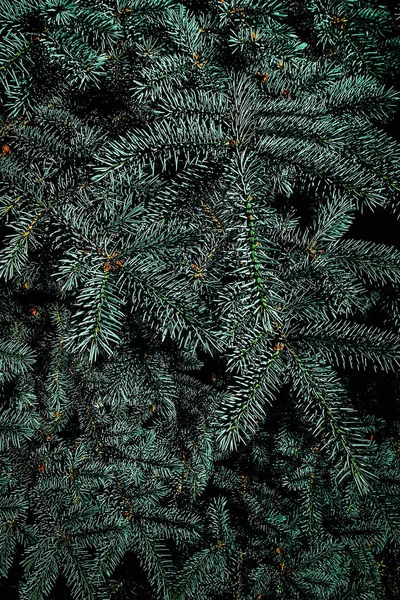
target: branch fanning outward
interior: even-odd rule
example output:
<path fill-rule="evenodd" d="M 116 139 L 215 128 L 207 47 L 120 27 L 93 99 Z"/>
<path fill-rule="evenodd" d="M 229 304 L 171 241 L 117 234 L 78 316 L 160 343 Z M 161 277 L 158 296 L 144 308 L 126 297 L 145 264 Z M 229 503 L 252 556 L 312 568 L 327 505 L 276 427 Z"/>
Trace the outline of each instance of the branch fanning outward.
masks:
<path fill-rule="evenodd" d="M 348 404 L 345 391 L 335 373 L 329 365 L 316 359 L 309 354 L 299 354 L 292 351 L 288 353 L 295 368 L 292 372 L 293 386 L 298 409 L 314 426 L 314 434 L 326 433 L 327 445 L 331 447 L 331 453 L 339 468 L 336 475 L 337 485 L 341 483 L 345 477 L 351 474 L 360 493 L 367 494 L 370 490 L 371 482 L 377 479 L 377 475 L 370 470 L 368 450 L 370 443 L 362 434 L 362 425 L 355 411 Z"/>

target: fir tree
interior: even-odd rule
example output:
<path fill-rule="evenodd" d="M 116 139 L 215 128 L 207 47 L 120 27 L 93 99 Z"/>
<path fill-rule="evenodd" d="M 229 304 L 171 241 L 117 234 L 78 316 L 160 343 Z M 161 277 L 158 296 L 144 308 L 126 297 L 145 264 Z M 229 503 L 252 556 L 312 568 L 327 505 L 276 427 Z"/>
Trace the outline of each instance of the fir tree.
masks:
<path fill-rule="evenodd" d="M 359 216 L 383 212 L 397 220 L 400 182 L 400 145 L 388 131 L 399 102 L 399 11 L 385 1 L 206 0 L 200 3 L 169 0 L 0 0 L 1 202 L 0 293 L 0 572 L 6 597 L 24 600 L 66 599 L 255 600 L 378 600 L 399 595 L 398 560 L 400 543 L 399 468 L 400 414 L 393 422 L 374 411 L 373 397 L 379 374 L 398 387 L 400 247 L 363 236 Z"/>

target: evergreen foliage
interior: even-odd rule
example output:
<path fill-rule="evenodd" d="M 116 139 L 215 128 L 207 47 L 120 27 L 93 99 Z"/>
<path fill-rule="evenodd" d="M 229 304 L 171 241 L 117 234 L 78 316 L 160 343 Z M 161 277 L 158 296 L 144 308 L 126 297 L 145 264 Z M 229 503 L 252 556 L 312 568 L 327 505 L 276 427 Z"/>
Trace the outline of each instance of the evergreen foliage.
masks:
<path fill-rule="evenodd" d="M 399 217 L 400 145 L 389 130 L 400 100 L 400 10 L 386 0 L 123 0 L 0 0 L 0 227 L 0 586 L 6 600 L 197 600 L 379 600 L 400 597 L 400 415 L 380 414 L 376 404 L 384 382 L 390 383 L 393 402 L 398 401 L 400 356 L 400 246 L 368 238 L 359 226 L 362 215 L 383 212 L 393 221 Z"/>

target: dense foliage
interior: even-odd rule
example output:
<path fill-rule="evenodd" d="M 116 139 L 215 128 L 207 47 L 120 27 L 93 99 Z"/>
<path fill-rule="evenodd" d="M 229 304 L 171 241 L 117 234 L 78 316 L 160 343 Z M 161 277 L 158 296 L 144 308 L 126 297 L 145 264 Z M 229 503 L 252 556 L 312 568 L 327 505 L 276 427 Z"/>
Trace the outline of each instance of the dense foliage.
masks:
<path fill-rule="evenodd" d="M 400 494 L 399 325 L 400 245 L 388 237 L 399 215 L 400 145 L 390 132 L 400 97 L 400 10 L 386 0 L 187 0 L 0 0 L 0 224 L 0 589 L 6 599 L 159 600 L 380 600 L 400 597 Z"/>

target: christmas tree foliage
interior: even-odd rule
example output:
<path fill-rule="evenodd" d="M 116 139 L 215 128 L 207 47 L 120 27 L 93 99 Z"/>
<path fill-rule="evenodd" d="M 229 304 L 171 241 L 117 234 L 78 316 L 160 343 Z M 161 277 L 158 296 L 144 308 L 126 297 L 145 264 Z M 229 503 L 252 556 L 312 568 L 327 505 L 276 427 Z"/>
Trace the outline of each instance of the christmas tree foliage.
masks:
<path fill-rule="evenodd" d="M 386 0 L 0 0 L 0 230 L 0 590 L 5 600 L 381 600 L 400 598 L 400 415 L 398 409 L 400 357 L 400 245 L 377 237 L 383 214 L 392 226 L 399 216 L 400 146 L 390 129 L 400 100 L 400 10 Z M 372 236 L 362 224 L 372 215 Z"/>

